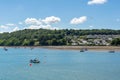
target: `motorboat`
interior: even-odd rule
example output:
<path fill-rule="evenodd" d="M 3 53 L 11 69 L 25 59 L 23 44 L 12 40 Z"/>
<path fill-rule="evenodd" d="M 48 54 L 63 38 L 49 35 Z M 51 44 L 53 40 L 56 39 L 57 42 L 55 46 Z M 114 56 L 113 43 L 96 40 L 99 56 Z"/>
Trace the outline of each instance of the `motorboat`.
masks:
<path fill-rule="evenodd" d="M 80 49 L 80 52 L 84 52 L 84 49 Z"/>
<path fill-rule="evenodd" d="M 30 63 L 40 63 L 40 61 L 39 60 L 35 58 L 36 59 L 32 59 L 31 58 Z"/>
<path fill-rule="evenodd" d="M 8 50 L 5 46 L 4 49 L 5 51 L 9 51 Z"/>
<path fill-rule="evenodd" d="M 109 53 L 115 53 L 115 51 L 114 50 L 110 50 Z"/>

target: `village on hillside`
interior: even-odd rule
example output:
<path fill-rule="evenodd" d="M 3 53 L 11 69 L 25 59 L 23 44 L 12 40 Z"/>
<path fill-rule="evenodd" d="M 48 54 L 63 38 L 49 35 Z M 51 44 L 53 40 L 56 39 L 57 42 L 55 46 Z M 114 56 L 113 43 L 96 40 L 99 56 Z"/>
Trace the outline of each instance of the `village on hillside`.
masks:
<path fill-rule="evenodd" d="M 80 45 L 82 46 L 83 45 L 94 46 L 98 46 L 96 45 L 101 46 L 107 46 L 111 45 L 112 40 L 116 38 L 120 38 L 120 35 L 87 35 L 85 36 L 79 36 L 81 37 L 77 36 L 72 36 L 74 37 L 67 36 L 68 42 L 69 43 L 71 43 L 71 45 L 77 45 L 75 46 Z"/>

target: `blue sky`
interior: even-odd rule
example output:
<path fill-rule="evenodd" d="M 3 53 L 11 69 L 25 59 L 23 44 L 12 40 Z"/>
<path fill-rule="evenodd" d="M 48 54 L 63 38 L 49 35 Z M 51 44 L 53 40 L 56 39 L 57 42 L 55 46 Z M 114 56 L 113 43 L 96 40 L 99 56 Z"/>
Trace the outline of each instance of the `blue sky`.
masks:
<path fill-rule="evenodd" d="M 120 4 L 119 6 L 120 0 L 0 0 L 0 32 L 9 32 L 17 30 L 26 29 L 24 28 L 33 29 L 45 28 L 48 29 L 64 29 L 68 28 L 69 29 L 120 29 Z"/>

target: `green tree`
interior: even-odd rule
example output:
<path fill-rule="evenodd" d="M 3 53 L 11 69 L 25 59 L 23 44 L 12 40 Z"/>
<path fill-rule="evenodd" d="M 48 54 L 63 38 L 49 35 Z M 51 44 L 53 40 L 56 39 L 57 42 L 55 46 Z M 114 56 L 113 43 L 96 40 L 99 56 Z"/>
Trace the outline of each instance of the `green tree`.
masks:
<path fill-rule="evenodd" d="M 111 43 L 111 45 L 118 46 L 120 46 L 120 38 L 115 38 Z"/>

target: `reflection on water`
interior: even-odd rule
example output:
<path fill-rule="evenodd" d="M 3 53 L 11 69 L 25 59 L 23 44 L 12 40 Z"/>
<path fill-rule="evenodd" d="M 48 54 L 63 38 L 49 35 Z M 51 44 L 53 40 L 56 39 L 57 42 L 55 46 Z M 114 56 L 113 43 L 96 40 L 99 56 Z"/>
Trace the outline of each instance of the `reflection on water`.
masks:
<path fill-rule="evenodd" d="M 88 51 L 81 53 L 79 52 L 81 51 L 73 50 L 57 50 L 38 48 L 8 48 L 7 47 L 8 51 L 4 51 L 3 48 L 0 48 L 0 80 L 119 80 L 120 78 L 120 52 L 110 53 L 107 51 Z M 29 63 L 30 59 L 33 59 L 36 58 L 40 60 L 42 62 L 39 64 L 32 64 L 32 66 L 28 65 L 31 63 Z"/>

